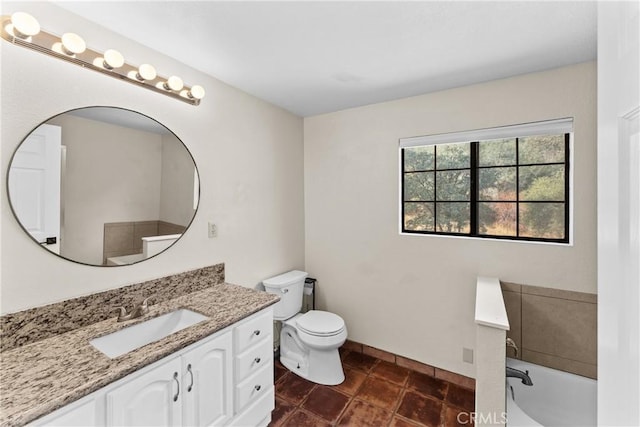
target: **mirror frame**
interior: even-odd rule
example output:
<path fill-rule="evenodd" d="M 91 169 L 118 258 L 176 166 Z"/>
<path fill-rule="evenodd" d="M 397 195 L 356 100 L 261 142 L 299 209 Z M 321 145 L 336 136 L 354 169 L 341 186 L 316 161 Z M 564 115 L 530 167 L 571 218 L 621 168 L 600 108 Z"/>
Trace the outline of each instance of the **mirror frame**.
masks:
<path fill-rule="evenodd" d="M 138 264 L 151 259 L 170 250 L 175 244 L 183 238 L 185 233 L 189 230 L 194 221 L 199 209 L 201 200 L 201 184 L 200 173 L 196 162 L 191 152 L 185 143 L 170 129 L 162 123 L 146 114 L 131 109 L 116 106 L 100 105 L 92 105 L 88 106 L 70 109 L 54 115 L 44 120 L 30 130 L 19 143 L 14 150 L 9 161 L 5 176 L 5 185 L 8 203 L 14 218 L 18 225 L 33 243 L 48 253 L 61 259 L 82 265 L 101 268 L 108 267 L 127 267 Z M 151 256 L 132 263 L 119 265 L 105 265 L 92 264 L 72 259 L 49 250 L 40 243 L 29 233 L 20 220 L 14 208 L 9 187 L 9 176 L 14 159 L 20 148 L 25 141 L 37 128 L 62 115 L 79 110 L 89 109 L 91 108 L 109 108 L 121 110 L 140 115 L 155 122 L 163 127 L 179 141 L 189 155 L 193 163 L 198 184 L 197 193 L 197 205 L 194 210 L 194 213 L 181 236 L 163 250 Z"/>

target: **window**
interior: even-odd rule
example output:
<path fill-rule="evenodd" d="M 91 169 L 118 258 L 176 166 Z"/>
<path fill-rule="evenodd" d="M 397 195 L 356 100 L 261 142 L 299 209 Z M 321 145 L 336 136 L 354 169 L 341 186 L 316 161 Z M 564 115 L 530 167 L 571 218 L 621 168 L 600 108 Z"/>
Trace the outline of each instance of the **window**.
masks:
<path fill-rule="evenodd" d="M 569 155 L 572 120 L 565 119 L 554 121 L 460 133 L 401 139 L 402 232 L 406 233 L 451 235 L 565 243 L 569 243 L 569 165 Z"/>

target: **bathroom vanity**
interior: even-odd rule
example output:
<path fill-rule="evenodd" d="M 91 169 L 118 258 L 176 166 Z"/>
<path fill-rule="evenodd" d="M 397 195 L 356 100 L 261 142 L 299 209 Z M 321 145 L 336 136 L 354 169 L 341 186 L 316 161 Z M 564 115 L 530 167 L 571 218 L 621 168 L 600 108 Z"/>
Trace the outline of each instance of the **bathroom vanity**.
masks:
<path fill-rule="evenodd" d="M 2 390 L 1 401 L 0 425 L 122 426 L 127 425 L 224 425 L 255 426 L 268 424 L 274 407 L 273 352 L 272 348 L 273 304 L 279 300 L 276 296 L 225 283 L 207 283 L 204 289 L 192 291 L 173 298 L 158 295 L 161 302 L 150 306 L 148 314 L 142 318 L 120 323 L 113 317 L 30 343 L 3 351 L 0 381 Z M 133 325 L 143 324 L 153 318 L 185 309 L 203 315 L 207 318 L 166 337 L 111 358 L 90 344 L 95 338 L 119 332 Z M 160 283 L 153 283 L 158 288 L 176 288 Z"/>

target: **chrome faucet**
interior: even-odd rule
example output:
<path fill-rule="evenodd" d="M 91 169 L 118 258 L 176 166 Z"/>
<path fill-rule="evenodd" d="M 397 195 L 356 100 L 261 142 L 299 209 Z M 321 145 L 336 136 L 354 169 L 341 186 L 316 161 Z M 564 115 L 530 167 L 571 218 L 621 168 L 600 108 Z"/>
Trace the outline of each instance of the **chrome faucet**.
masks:
<path fill-rule="evenodd" d="M 520 370 L 506 366 L 506 377 L 512 377 L 521 379 L 522 383 L 528 386 L 532 386 L 533 384 L 531 379 L 528 374 L 528 370 L 524 372 Z"/>
<path fill-rule="evenodd" d="M 515 351 L 515 357 L 517 358 L 519 350 L 516 344 L 513 339 L 509 338 L 507 338 L 506 341 L 506 345 L 507 349 L 510 347 L 514 349 Z"/>
<path fill-rule="evenodd" d="M 148 313 L 148 298 L 145 298 L 140 304 L 134 305 L 133 309 L 128 314 L 124 306 L 114 308 L 114 310 L 120 310 L 117 320 L 119 322 L 135 319 L 143 316 Z"/>

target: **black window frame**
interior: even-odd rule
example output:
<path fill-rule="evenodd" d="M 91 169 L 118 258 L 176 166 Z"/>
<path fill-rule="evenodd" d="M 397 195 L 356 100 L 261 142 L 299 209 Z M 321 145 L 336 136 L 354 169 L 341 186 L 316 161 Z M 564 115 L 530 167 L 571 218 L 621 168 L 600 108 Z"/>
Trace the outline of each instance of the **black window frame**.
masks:
<path fill-rule="evenodd" d="M 407 234 L 451 236 L 521 241 L 570 244 L 571 224 L 571 204 L 570 185 L 571 167 L 570 163 L 571 153 L 571 132 L 563 132 L 555 135 L 564 134 L 564 162 L 532 163 L 520 164 L 519 153 L 520 137 L 515 136 L 507 139 L 516 139 L 516 149 L 515 164 L 487 166 L 479 166 L 479 148 L 482 141 L 462 141 L 458 143 L 469 143 L 469 152 L 470 163 L 468 168 L 437 169 L 436 153 L 438 146 L 454 144 L 450 142 L 446 143 L 426 144 L 434 146 L 434 169 L 410 171 L 405 171 L 405 150 L 416 147 L 400 147 L 400 169 L 401 183 L 400 190 L 401 212 L 401 233 Z M 521 167 L 536 166 L 550 166 L 553 165 L 564 165 L 564 200 L 520 200 L 519 180 Z M 564 203 L 564 238 L 552 238 L 520 236 L 520 203 Z M 484 234 L 480 233 L 478 225 L 479 214 L 478 203 L 516 203 L 516 213 L 515 236 Z M 480 200 L 479 195 L 479 171 L 483 169 L 500 168 L 508 168 L 516 168 L 516 200 Z M 470 194 L 469 201 L 450 201 L 438 200 L 437 191 L 437 172 L 449 171 L 452 170 L 470 170 Z M 469 203 L 469 233 L 457 232 L 437 231 L 437 203 Z M 434 185 L 433 200 L 421 200 L 405 201 L 405 174 L 424 173 L 426 172 L 434 172 Z M 434 231 L 406 229 L 405 218 L 405 207 L 406 203 L 434 203 Z"/>

